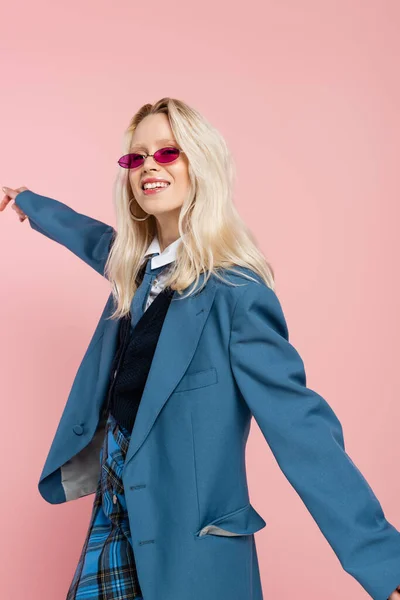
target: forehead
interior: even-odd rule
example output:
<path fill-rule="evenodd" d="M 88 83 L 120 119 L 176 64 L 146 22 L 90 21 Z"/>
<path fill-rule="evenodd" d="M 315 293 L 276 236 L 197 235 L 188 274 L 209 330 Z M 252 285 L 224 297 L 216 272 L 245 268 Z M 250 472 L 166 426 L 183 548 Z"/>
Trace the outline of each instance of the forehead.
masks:
<path fill-rule="evenodd" d="M 153 141 L 152 143 L 160 149 L 162 145 L 171 144 L 176 145 L 176 141 L 172 138 L 161 138 L 163 139 L 158 139 Z M 137 142 L 132 142 L 131 146 L 131 150 L 134 149 L 148 149 L 148 147 L 152 144 L 139 141 Z"/>

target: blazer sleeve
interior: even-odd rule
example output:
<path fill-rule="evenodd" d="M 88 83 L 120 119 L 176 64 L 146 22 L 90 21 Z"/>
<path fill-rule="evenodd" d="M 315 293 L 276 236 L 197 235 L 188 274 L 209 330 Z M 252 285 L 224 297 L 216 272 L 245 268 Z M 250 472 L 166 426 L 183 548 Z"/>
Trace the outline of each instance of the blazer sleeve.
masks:
<path fill-rule="evenodd" d="M 24 190 L 15 197 L 15 202 L 27 216 L 31 227 L 35 230 L 67 248 L 104 277 L 104 269 L 113 238 L 116 232 L 113 227 L 83 214 L 77 212 L 62 202 L 35 193 L 30 190 Z"/>
<path fill-rule="evenodd" d="M 306 385 L 306 375 L 302 359 L 289 340 L 287 325 L 278 296 L 265 283 L 247 284 L 238 297 L 233 315 L 230 342 L 230 357 L 233 374 L 241 393 L 284 475 L 298 494 L 332 548 L 345 571 L 355 578 L 374 600 L 386 600 L 400 583 L 400 532 L 386 520 L 382 507 L 370 486 L 345 450 L 342 426 L 338 418 L 326 400 Z"/>

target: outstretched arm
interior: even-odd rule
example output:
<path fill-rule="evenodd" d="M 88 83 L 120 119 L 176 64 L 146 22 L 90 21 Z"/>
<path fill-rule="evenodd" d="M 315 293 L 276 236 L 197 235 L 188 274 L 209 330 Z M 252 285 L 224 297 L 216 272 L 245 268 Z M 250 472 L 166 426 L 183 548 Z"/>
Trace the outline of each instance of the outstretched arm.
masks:
<path fill-rule="evenodd" d="M 306 376 L 302 359 L 296 350 L 288 341 L 288 330 L 280 303 L 274 291 L 264 284 L 249 283 L 239 295 L 233 317 L 230 345 L 231 365 L 235 379 L 244 399 L 256 420 L 283 473 L 299 495 L 337 556 L 344 570 L 354 577 L 375 600 L 386 600 L 400 582 L 400 532 L 387 521 L 381 506 L 371 487 L 345 450 L 342 426 L 332 409 L 323 397 L 306 386 Z"/>
<path fill-rule="evenodd" d="M 15 195 L 15 202 L 27 216 L 31 227 L 35 230 L 49 238 L 63 245 L 102 275 L 104 275 L 104 268 L 109 253 L 110 247 L 115 231 L 113 227 L 83 214 L 77 212 L 62 202 L 35 193 L 30 190 L 25 190 Z"/>

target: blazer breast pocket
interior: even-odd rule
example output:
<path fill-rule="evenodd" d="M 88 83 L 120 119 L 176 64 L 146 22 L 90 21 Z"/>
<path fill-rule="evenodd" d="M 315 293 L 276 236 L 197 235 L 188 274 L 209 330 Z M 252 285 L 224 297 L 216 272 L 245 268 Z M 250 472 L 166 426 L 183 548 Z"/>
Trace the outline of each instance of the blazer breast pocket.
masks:
<path fill-rule="evenodd" d="M 218 382 L 217 372 L 216 368 L 212 367 L 204 370 L 188 372 L 183 376 L 179 383 L 176 387 L 173 392 L 174 393 L 192 390 L 199 388 L 201 388 L 215 384 Z"/>

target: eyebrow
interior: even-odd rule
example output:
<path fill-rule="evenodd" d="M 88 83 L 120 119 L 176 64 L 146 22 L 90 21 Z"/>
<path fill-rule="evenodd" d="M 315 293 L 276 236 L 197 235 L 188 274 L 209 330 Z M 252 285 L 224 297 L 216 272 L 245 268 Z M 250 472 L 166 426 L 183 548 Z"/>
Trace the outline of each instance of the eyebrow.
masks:
<path fill-rule="evenodd" d="M 165 139 L 161 139 L 156 141 L 157 144 L 162 143 L 170 143 L 176 145 L 177 145 L 177 142 L 171 139 L 167 138 Z M 131 145 L 131 150 L 136 149 L 142 148 L 146 148 L 146 144 L 136 143 L 132 146 Z"/>

